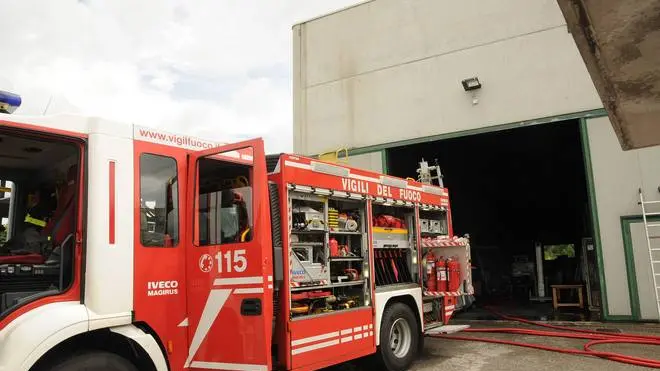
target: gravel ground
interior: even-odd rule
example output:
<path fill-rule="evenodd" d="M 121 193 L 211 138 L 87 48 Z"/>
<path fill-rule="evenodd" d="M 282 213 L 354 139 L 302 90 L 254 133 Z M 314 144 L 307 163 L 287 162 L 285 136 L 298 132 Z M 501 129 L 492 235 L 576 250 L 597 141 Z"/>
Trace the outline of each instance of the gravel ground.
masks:
<path fill-rule="evenodd" d="M 424 352 L 414 364 L 410 371 L 428 371 L 451 370 L 470 371 L 555 370 L 578 371 L 623 371 L 648 370 L 649 368 L 634 366 L 592 357 L 571 355 L 506 345 L 430 338 L 426 338 Z M 479 334 L 465 335 L 476 336 L 541 344 L 557 347 L 581 349 L 585 341 L 569 339 L 501 334 Z M 619 353 L 660 360 L 660 347 L 638 345 L 618 344 L 616 345 L 601 345 L 596 348 L 603 351 L 615 351 Z M 656 325 L 606 324 L 579 325 L 578 328 L 604 329 L 615 332 L 643 333 L 660 335 L 660 326 Z M 519 325 L 503 322 L 486 324 L 480 322 L 472 323 L 473 327 L 524 327 Z M 371 368 L 362 369 L 353 365 L 341 367 L 341 371 L 367 371 Z"/>

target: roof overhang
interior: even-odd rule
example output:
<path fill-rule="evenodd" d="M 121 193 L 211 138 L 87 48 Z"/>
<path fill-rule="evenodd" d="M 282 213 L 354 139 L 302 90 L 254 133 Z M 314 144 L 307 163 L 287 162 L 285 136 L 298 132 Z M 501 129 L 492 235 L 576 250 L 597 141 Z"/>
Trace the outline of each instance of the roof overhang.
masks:
<path fill-rule="evenodd" d="M 568 28 L 574 39 L 609 117 L 623 149 L 627 150 L 646 147 L 660 144 L 660 0 L 557 0 L 567 22 Z"/>

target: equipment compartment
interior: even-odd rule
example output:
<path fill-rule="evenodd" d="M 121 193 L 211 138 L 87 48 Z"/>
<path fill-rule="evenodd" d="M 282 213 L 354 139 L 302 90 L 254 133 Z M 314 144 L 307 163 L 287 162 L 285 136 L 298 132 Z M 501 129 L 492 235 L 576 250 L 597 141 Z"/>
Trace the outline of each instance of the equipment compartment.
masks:
<path fill-rule="evenodd" d="M 289 201 L 292 223 L 290 232 L 290 265 L 291 317 L 307 317 L 313 315 L 327 314 L 339 311 L 371 305 L 368 275 L 369 268 L 365 219 L 366 211 L 366 199 L 344 199 L 337 197 L 317 195 L 291 191 Z"/>
<path fill-rule="evenodd" d="M 438 210 L 428 210 L 420 209 L 420 231 L 422 235 L 422 238 L 427 237 L 447 236 L 449 233 L 448 226 L 447 213 L 444 208 L 438 208 Z"/>
<path fill-rule="evenodd" d="M 372 242 L 374 249 L 374 271 L 377 287 L 391 285 L 413 283 L 418 282 L 417 262 L 418 256 L 415 222 L 415 208 L 411 205 L 405 205 L 382 202 L 373 202 L 372 207 Z"/>

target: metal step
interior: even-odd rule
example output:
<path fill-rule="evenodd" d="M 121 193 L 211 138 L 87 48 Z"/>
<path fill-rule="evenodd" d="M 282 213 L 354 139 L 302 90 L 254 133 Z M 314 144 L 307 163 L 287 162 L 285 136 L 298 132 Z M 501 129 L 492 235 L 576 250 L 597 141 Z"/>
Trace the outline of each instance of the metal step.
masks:
<path fill-rule="evenodd" d="M 425 331 L 425 335 L 450 334 L 451 334 L 459 332 L 464 330 L 470 327 L 469 325 L 442 325 L 444 326 L 440 326 L 429 329 Z"/>

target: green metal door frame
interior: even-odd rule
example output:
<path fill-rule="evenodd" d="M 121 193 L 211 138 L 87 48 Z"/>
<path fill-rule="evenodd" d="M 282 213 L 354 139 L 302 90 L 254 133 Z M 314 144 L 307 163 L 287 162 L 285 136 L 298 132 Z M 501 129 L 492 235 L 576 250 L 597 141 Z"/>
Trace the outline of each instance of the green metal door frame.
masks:
<path fill-rule="evenodd" d="M 386 149 L 381 149 L 383 150 L 380 150 L 381 155 L 382 167 L 382 173 L 385 174 L 389 174 L 389 168 L 388 153 Z"/>
<path fill-rule="evenodd" d="M 592 165 L 588 131 L 586 118 L 579 119 L 579 125 L 585 174 L 587 185 L 587 192 L 593 239 L 596 252 L 598 272 L 601 290 L 601 302 L 602 306 L 601 310 L 602 316 L 604 320 L 610 320 L 609 310 L 607 296 L 607 290 L 604 269 L 602 246 L 599 222 L 594 178 Z"/>
<path fill-rule="evenodd" d="M 388 157 L 387 150 L 398 147 L 431 142 L 474 135 L 494 132 L 530 126 L 580 119 L 595 118 L 607 116 L 607 112 L 602 109 L 596 109 L 567 114 L 544 117 L 535 119 L 527 120 L 504 124 L 499 124 L 491 125 L 479 128 L 416 138 L 409 139 L 361 147 L 348 148 L 348 156 L 352 156 L 380 152 L 382 157 L 383 170 L 384 174 L 388 172 Z M 318 157 L 320 154 L 314 154 L 309 157 Z"/>
<path fill-rule="evenodd" d="M 415 138 L 361 147 L 348 148 L 348 155 L 358 155 L 382 151 L 396 147 L 432 142 L 447 139 L 456 138 L 517 128 L 580 119 L 595 118 L 607 116 L 606 112 L 603 108 L 573 113 L 551 116 L 528 120 L 519 121 L 511 123 L 490 125 L 479 128 Z M 315 158 L 318 154 L 310 156 Z"/>
<path fill-rule="evenodd" d="M 626 265 L 626 269 L 629 291 L 631 311 L 632 315 L 630 320 L 639 321 L 643 321 L 641 314 L 641 308 L 638 289 L 634 255 L 634 249 L 631 232 L 631 225 L 637 223 L 643 223 L 643 219 L 642 215 L 629 215 L 620 217 L 622 230 L 623 243 Z M 660 216 L 648 216 L 647 221 L 656 223 L 660 221 Z"/>
<path fill-rule="evenodd" d="M 592 228 L 594 244 L 596 249 L 597 262 L 599 278 L 601 289 L 601 300 L 602 306 L 601 311 L 603 320 L 608 321 L 628 321 L 633 318 L 630 316 L 610 315 L 607 294 L 607 285 L 605 277 L 601 237 L 594 179 L 589 142 L 589 137 L 587 123 L 587 117 L 580 119 L 579 123 L 583 156 L 587 186 L 588 199 Z"/>
<path fill-rule="evenodd" d="M 603 108 L 567 114 L 545 117 L 537 119 L 521 121 L 512 123 L 488 126 L 480 128 L 436 135 L 356 148 L 348 149 L 348 155 L 359 155 L 377 152 L 381 153 L 383 173 L 387 174 L 389 170 L 388 150 L 397 147 L 412 145 L 493 132 L 531 126 L 574 120 L 578 119 L 587 185 L 587 190 L 594 244 L 596 248 L 599 278 L 601 286 L 602 318 L 607 321 L 631 320 L 632 316 L 609 315 L 606 284 L 603 261 L 603 257 L 594 179 L 587 126 L 587 119 L 606 117 L 607 113 Z"/>

